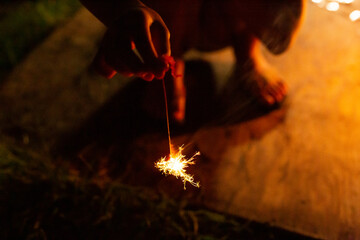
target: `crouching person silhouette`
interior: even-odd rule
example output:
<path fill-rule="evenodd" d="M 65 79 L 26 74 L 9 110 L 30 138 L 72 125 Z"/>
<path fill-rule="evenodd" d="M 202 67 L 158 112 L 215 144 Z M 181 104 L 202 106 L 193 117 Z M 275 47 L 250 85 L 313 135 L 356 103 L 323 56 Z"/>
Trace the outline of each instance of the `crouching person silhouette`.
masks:
<path fill-rule="evenodd" d="M 186 90 L 183 83 L 184 69 L 183 55 L 190 49 L 196 49 L 202 51 L 215 51 L 232 45 L 236 59 L 234 76 L 224 91 L 225 96 L 228 92 L 231 100 L 237 90 L 244 90 L 257 99 L 264 105 L 271 106 L 282 102 L 287 92 L 287 87 L 275 70 L 266 61 L 261 54 L 261 43 L 272 53 L 279 54 L 285 51 L 291 44 L 302 18 L 305 1 L 301 0 L 180 0 L 109 0 L 105 1 L 91 0 L 82 0 L 83 4 L 101 21 L 106 25 L 108 29 L 101 44 L 99 51 L 94 61 L 94 65 L 99 73 L 110 79 L 116 72 L 128 76 L 134 75 L 149 81 L 163 78 L 169 67 L 168 57 L 172 56 L 176 59 L 175 72 L 179 77 L 175 78 L 173 100 L 175 102 L 171 117 L 178 121 L 183 121 L 185 117 Z"/>

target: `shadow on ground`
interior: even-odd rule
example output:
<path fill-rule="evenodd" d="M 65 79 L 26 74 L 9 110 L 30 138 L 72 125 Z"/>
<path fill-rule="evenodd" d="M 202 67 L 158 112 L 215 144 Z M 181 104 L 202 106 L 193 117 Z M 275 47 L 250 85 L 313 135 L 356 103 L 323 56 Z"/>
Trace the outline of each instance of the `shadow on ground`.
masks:
<path fill-rule="evenodd" d="M 153 161 L 168 154 L 168 141 L 163 90 L 161 81 L 146 82 L 140 79 L 135 79 L 130 82 L 77 127 L 69 131 L 62 136 L 52 151 L 56 155 L 71 157 L 76 160 L 79 169 L 89 169 L 83 166 L 96 165 L 97 170 L 105 172 L 108 178 L 121 178 L 129 184 L 145 185 L 149 187 L 158 187 L 159 183 L 163 187 L 164 178 L 154 169 Z M 185 83 L 187 92 L 186 119 L 184 123 L 178 123 L 174 121 L 170 121 L 171 136 L 174 144 L 181 145 L 180 141 L 186 142 L 185 153 L 190 154 L 198 149 L 192 142 L 193 135 L 203 129 L 215 129 L 221 127 L 228 127 L 244 125 L 244 133 L 237 136 L 237 141 L 245 144 L 255 138 L 261 137 L 273 128 L 285 117 L 286 107 L 276 106 L 271 109 L 262 105 L 254 99 L 250 100 L 246 92 L 239 93 L 240 102 L 230 103 L 233 110 L 233 104 L 238 104 L 235 111 L 229 114 L 228 107 L 217 94 L 214 75 L 210 64 L 202 60 L 193 60 L 186 63 Z M 199 161 L 203 164 L 198 167 L 207 173 L 205 178 L 210 178 L 208 170 L 217 166 L 218 162 L 209 162 L 204 154 Z M 172 77 L 169 73 L 166 77 L 167 94 L 168 98 L 170 116 L 172 111 L 171 106 L 173 95 Z M 174 196 L 175 192 L 171 191 L 173 183 L 178 186 L 177 190 L 182 189 L 182 185 L 170 180 L 165 188 Z"/>

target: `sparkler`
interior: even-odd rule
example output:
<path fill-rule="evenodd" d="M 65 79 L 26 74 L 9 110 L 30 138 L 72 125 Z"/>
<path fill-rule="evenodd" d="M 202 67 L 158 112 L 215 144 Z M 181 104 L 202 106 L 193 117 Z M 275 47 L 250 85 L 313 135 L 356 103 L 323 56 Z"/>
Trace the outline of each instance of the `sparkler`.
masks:
<path fill-rule="evenodd" d="M 181 179 L 183 181 L 184 185 L 184 189 L 186 189 L 186 182 L 188 182 L 194 186 L 199 188 L 200 186 L 199 182 L 195 182 L 193 176 L 186 173 L 185 167 L 186 168 L 190 165 L 191 165 L 195 164 L 194 159 L 196 156 L 200 155 L 200 152 L 196 152 L 191 158 L 187 159 L 186 158 L 182 153 L 183 148 L 179 147 L 178 151 L 174 154 L 175 153 L 170 153 L 170 155 L 168 159 L 165 157 L 161 158 L 158 162 L 155 163 L 155 167 L 162 171 L 165 175 L 169 175 L 169 174 Z"/>
<path fill-rule="evenodd" d="M 182 154 L 183 147 L 179 147 L 178 151 L 174 151 L 171 142 L 169 122 L 168 106 L 167 101 L 165 82 L 162 78 L 162 83 L 163 87 L 165 104 L 167 127 L 169 147 L 169 153 L 170 153 L 168 157 L 164 157 L 155 163 L 155 167 L 162 171 L 166 175 L 172 175 L 182 180 L 184 184 L 184 189 L 186 189 L 186 181 L 196 187 L 200 187 L 199 182 L 195 182 L 193 176 L 186 173 L 186 169 L 190 165 L 195 164 L 194 159 L 196 156 L 200 155 L 200 152 L 196 152 L 191 158 L 187 159 L 185 155 Z M 170 56 L 167 61 L 170 65 L 173 77 L 177 77 L 174 72 L 174 66 L 175 62 Z"/>
<path fill-rule="evenodd" d="M 196 156 L 200 155 L 200 152 L 196 152 L 191 158 L 187 159 L 182 153 L 183 148 L 179 147 L 178 151 L 174 151 L 172 148 L 170 133 L 169 118 L 166 90 L 164 78 L 162 78 L 162 82 L 164 95 L 166 115 L 167 124 L 167 128 L 169 147 L 169 157 L 164 157 L 155 163 L 155 167 L 162 171 L 166 175 L 172 175 L 177 178 L 181 178 L 184 184 L 184 189 L 186 189 L 186 181 L 196 187 L 200 187 L 199 182 L 195 182 L 193 176 L 188 174 L 185 169 L 190 165 L 195 164 L 194 159 Z M 165 61 L 169 64 L 171 73 L 174 78 L 179 77 L 175 72 L 175 63 L 174 59 L 170 56 L 165 55 L 161 57 L 163 57 Z M 134 42 L 131 42 L 131 48 L 135 55 L 140 59 L 143 64 L 144 61 L 141 55 L 137 49 Z"/>

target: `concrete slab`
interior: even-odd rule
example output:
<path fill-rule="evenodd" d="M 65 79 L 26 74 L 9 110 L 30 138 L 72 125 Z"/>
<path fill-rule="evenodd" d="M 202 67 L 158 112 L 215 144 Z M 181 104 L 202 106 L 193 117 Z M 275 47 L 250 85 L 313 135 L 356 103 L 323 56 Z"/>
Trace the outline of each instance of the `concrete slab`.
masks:
<path fill-rule="evenodd" d="M 190 145 L 188 154 L 199 149 L 202 155 L 197 162 L 196 169 L 191 170 L 202 185 L 201 190 L 191 189 L 181 193 L 182 184 L 169 177 L 165 180 L 154 180 L 158 186 L 174 196 L 185 195 L 212 209 L 267 223 L 310 236 L 325 239 L 360 239 L 360 155 L 359 151 L 360 137 L 360 110 L 357 106 L 360 90 L 360 69 L 359 65 L 360 53 L 360 44 L 359 23 L 351 22 L 343 12 L 333 13 L 309 3 L 305 23 L 294 46 L 282 56 L 272 56 L 267 53 L 267 57 L 277 68 L 289 86 L 289 94 L 284 108 L 258 118 L 226 127 L 202 128 L 193 135 L 175 138 L 174 142 L 180 145 L 184 143 Z M 149 174 L 154 159 L 145 156 L 159 156 L 166 153 L 166 139 L 157 139 L 156 143 L 149 144 L 151 138 L 144 138 L 137 143 L 137 153 L 133 158 L 135 162 L 130 169 L 133 175 L 130 181 L 149 185 L 149 181 L 138 180 L 147 171 L 147 179 L 156 179 L 156 173 Z M 215 62 L 220 65 L 232 57 L 227 52 L 227 56 L 217 55 Z M 139 162 L 148 165 L 139 169 Z M 354 3 L 351 7 L 356 7 L 360 3 Z"/>
<path fill-rule="evenodd" d="M 359 145 L 360 141 L 360 109 L 357 105 L 359 101 L 360 91 L 360 45 L 359 22 L 352 23 L 346 15 L 329 12 L 309 3 L 306 21 L 294 46 L 282 56 L 276 57 L 268 55 L 269 59 L 279 70 L 288 84 L 290 89 L 287 101 L 288 109 L 285 120 L 259 139 L 250 139 L 246 142 L 238 141 L 243 137 L 242 124 L 230 130 L 222 129 L 200 131 L 194 137 L 199 149 L 214 162 L 218 162 L 216 169 L 211 175 L 212 183 L 206 187 L 210 194 L 206 194 L 205 203 L 212 208 L 256 220 L 269 223 L 312 236 L 327 239 L 360 239 L 360 163 Z"/>
<path fill-rule="evenodd" d="M 119 76 L 108 82 L 87 69 L 96 53 L 97 46 L 106 28 L 85 9 L 81 9 L 72 19 L 57 29 L 42 43 L 33 50 L 13 71 L 0 87 L 0 100 L 1 110 L 0 114 L 1 132 L 16 139 L 19 143 L 49 150 L 49 147 L 62 132 L 82 122 L 92 112 L 103 103 L 127 81 Z"/>

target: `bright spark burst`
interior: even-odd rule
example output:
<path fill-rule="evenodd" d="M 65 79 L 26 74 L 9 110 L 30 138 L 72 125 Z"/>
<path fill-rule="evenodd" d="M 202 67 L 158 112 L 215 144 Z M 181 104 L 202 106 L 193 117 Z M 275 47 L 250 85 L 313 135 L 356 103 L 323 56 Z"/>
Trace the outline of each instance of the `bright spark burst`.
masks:
<path fill-rule="evenodd" d="M 193 176 L 188 174 L 185 169 L 186 168 L 190 165 L 191 165 L 195 164 L 194 159 L 196 156 L 200 155 L 200 152 L 196 152 L 191 158 L 187 159 L 186 160 L 186 156 L 182 154 L 183 147 L 179 147 L 179 150 L 175 153 L 170 153 L 169 159 L 166 157 L 161 158 L 158 162 L 155 163 L 155 167 L 159 169 L 161 171 L 166 175 L 172 175 L 176 177 L 177 178 L 181 178 L 184 184 L 184 189 L 186 189 L 186 182 L 188 182 L 194 186 L 199 188 L 200 186 L 199 182 L 195 182 Z"/>

